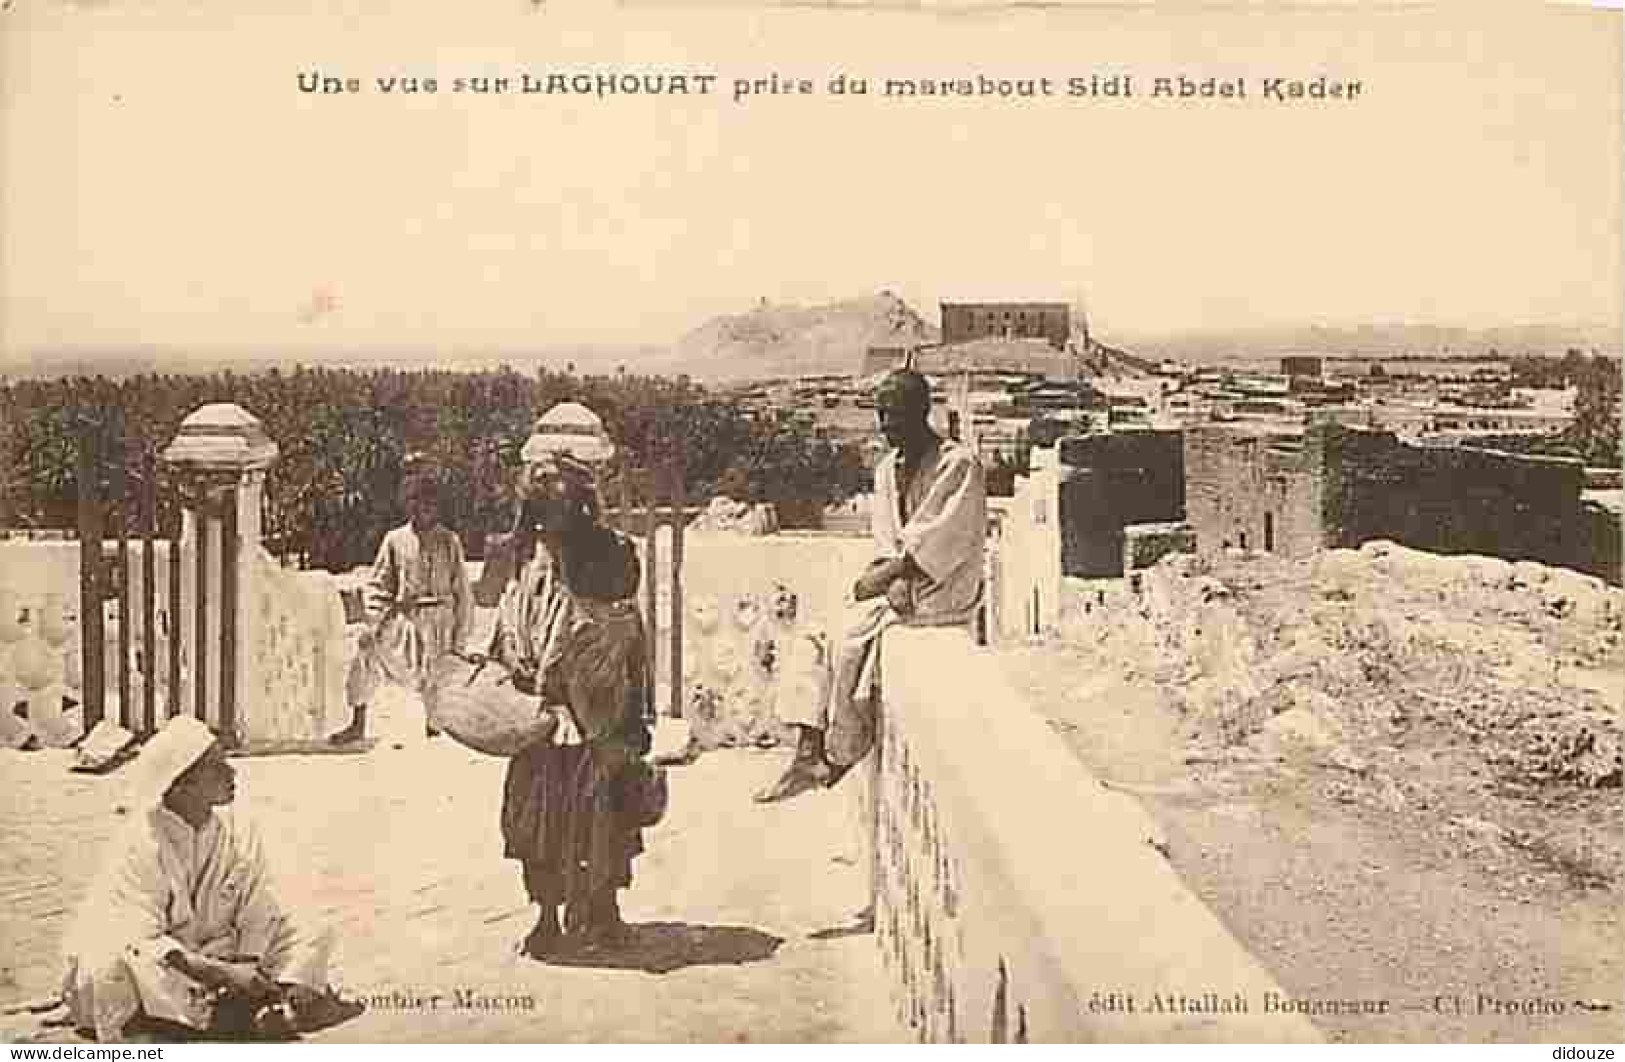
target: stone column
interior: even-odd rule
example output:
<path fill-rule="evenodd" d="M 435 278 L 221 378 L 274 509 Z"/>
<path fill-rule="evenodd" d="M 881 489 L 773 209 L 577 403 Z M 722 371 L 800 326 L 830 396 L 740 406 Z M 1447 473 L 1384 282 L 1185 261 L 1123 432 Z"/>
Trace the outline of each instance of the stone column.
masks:
<path fill-rule="evenodd" d="M 252 594 L 261 537 L 261 508 L 265 474 L 279 453 L 257 418 L 234 403 L 206 404 L 188 416 L 160 457 L 181 475 L 184 510 L 183 535 L 183 601 L 175 632 L 186 646 L 187 675 L 181 692 L 180 711 L 200 715 L 227 745 L 239 745 L 253 732 L 252 704 L 249 700 L 256 637 L 252 611 L 245 606 Z"/>

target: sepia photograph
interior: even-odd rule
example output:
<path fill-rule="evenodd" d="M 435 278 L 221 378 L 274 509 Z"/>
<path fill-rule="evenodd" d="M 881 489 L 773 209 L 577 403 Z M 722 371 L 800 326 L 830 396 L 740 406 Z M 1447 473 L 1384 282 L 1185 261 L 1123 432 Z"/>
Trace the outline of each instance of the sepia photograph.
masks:
<path fill-rule="evenodd" d="M 1610 1045 L 1625 1039 L 1621 366 L 1625 336 L 1625 13 L 1589 4 L 805 2 L 0 0 L 0 1042 L 58 1049 L 191 1043 L 482 1044 L 1345 1043 Z"/>

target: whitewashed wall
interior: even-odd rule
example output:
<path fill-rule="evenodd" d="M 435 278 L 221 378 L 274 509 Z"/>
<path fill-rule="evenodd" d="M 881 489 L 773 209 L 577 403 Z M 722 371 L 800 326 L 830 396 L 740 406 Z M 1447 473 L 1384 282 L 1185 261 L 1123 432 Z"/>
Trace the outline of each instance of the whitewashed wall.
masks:
<path fill-rule="evenodd" d="M 81 653 L 77 622 L 78 590 L 78 542 L 69 541 L 0 540 L 0 743 L 14 747 L 34 736 L 45 745 L 62 746 L 76 739 L 81 734 L 81 717 L 76 710 L 64 716 L 62 705 L 63 696 L 79 700 Z M 13 707 L 26 701 L 26 722 L 12 713 Z"/>
<path fill-rule="evenodd" d="M 901 1022 L 927 1042 L 1315 1042 L 1321 1037 L 1301 1016 L 1264 1012 L 1267 993 L 1284 994 L 1278 984 L 1187 887 L 1151 841 L 1157 828 L 1132 797 L 1103 787 L 1004 679 L 993 649 L 975 647 L 962 630 L 895 629 L 883 639 L 884 696 L 879 763 L 858 778 L 870 780 L 876 847 L 876 930 Z M 1193 1013 L 1157 1008 L 1152 997 L 1208 994 L 1246 999 L 1246 1013 Z M 1135 1011 L 1104 1009 L 1113 995 L 1134 998 Z"/>
<path fill-rule="evenodd" d="M 1000 534 L 994 545 L 990 577 L 990 592 L 996 596 L 994 612 L 998 639 L 1015 640 L 1056 631 L 1059 625 L 1062 571 L 1058 452 L 1054 447 L 1032 449 L 1030 475 L 1017 478 L 1013 498 L 999 500 Z"/>
<path fill-rule="evenodd" d="M 240 627 L 242 693 L 238 707 L 238 736 L 246 746 L 316 739 L 343 722 L 344 616 L 335 581 L 327 574 L 287 571 L 257 547 L 244 556 L 239 584 L 244 606 Z M 29 700 L 28 722 L 46 744 L 64 744 L 79 736 L 81 716 L 59 722 L 62 696 L 81 702 L 80 545 L 77 541 L 0 541 L 0 704 Z M 156 718 L 160 722 L 168 716 L 171 630 L 178 624 L 182 647 L 180 711 L 193 711 L 192 658 L 195 565 L 191 548 L 182 547 L 182 610 L 178 617 L 169 617 L 169 542 L 155 543 L 156 658 L 150 664 L 143 659 L 144 544 L 132 540 L 129 551 L 131 701 L 142 705 L 145 667 L 151 666 L 157 675 Z M 106 719 L 120 721 L 117 608 L 104 606 Z M 218 665 L 219 602 L 214 600 L 209 619 L 210 669 Z M 0 740 L 22 739 L 14 724 L 0 718 Z M 42 628 L 41 617 L 59 617 L 60 634 L 48 621 Z"/>
<path fill-rule="evenodd" d="M 682 573 L 684 596 L 684 714 L 705 746 L 776 743 L 789 737 L 772 717 L 772 702 L 786 640 L 804 632 L 822 630 L 839 607 L 846 591 L 874 554 L 869 538 L 788 533 L 762 537 L 691 532 L 685 535 Z M 667 682 L 670 603 L 667 593 L 670 541 L 662 535 L 659 612 L 660 617 L 658 682 Z M 774 587 L 782 585 L 797 597 L 797 615 L 786 623 L 773 616 Z M 661 689 L 660 709 L 666 711 L 668 694 Z"/>

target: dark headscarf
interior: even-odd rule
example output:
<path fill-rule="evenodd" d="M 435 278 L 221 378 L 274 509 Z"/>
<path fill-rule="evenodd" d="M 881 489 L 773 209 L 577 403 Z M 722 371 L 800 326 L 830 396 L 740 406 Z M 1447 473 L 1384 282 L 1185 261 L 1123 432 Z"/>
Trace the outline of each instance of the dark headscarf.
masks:
<path fill-rule="evenodd" d="M 560 483 L 562 496 L 567 503 L 580 506 L 595 519 L 601 509 L 596 474 L 590 465 L 566 453 L 555 453 L 544 459 L 527 463 L 518 483 L 518 497 L 522 506 L 549 496 L 549 483 Z"/>
<path fill-rule="evenodd" d="M 931 406 L 931 390 L 929 382 L 921 373 L 909 368 L 902 368 L 889 373 L 882 379 L 876 388 L 875 397 L 877 404 L 897 403 L 928 411 Z"/>

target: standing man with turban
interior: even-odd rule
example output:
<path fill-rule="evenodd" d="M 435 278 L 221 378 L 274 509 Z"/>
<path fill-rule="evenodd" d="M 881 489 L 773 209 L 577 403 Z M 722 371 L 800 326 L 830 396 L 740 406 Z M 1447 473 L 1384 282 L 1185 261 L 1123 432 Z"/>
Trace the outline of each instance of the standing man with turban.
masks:
<path fill-rule="evenodd" d="M 336 1009 L 348 1009 L 327 986 L 327 968 L 333 941 L 330 933 L 312 934 L 283 905 L 260 838 L 250 821 L 231 809 L 236 797 L 235 771 L 206 725 L 190 716 L 176 716 L 142 750 L 136 761 L 139 793 L 128 828 L 81 910 L 79 923 L 68 939 L 63 996 L 75 1025 L 105 1042 L 133 1033 L 204 1034 L 231 1039 L 283 1039 L 330 1020 Z"/>
<path fill-rule="evenodd" d="M 636 600 L 641 571 L 637 549 L 627 537 L 601 523 L 595 471 L 584 457 L 601 459 L 612 450 L 595 414 L 571 403 L 544 416 L 522 452 L 526 462 L 514 535 L 516 570 L 499 607 L 491 654 L 512 670 L 516 689 L 536 695 L 560 720 L 552 736 L 509 759 L 500 819 L 506 857 L 519 861 L 527 894 L 539 909 L 538 920 L 519 948 L 524 955 L 543 960 L 564 951 L 613 947 L 624 935 L 617 893 L 632 883 L 632 862 L 643 850 L 642 827 L 632 794 L 632 774 L 650 748 L 653 699 L 646 632 Z"/>
<path fill-rule="evenodd" d="M 875 393 L 879 428 L 890 448 L 877 463 L 870 525 L 877 555 L 853 585 L 848 604 L 837 625 L 820 640 L 798 639 L 790 648 L 776 711 L 781 721 L 798 728 L 796 756 L 779 780 L 755 796 L 762 804 L 783 800 L 814 788 L 831 786 L 868 752 L 874 741 L 874 695 L 878 685 L 878 641 L 889 626 L 957 626 L 972 623 L 982 595 L 983 556 L 987 525 L 985 485 L 981 465 L 971 449 L 937 434 L 930 425 L 931 393 L 927 379 L 907 367 L 885 376 Z"/>
<path fill-rule="evenodd" d="M 434 737 L 432 684 L 427 681 L 435 660 L 445 653 L 462 651 L 472 622 L 474 603 L 459 536 L 441 523 L 440 485 L 434 469 L 424 460 L 409 458 L 402 494 L 408 521 L 384 535 L 365 591 L 369 624 L 346 678 L 346 695 L 352 711 L 352 722 L 328 739 L 336 745 L 358 741 L 365 737 L 368 705 L 386 679 L 417 691 L 425 700 L 427 736 Z"/>

